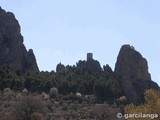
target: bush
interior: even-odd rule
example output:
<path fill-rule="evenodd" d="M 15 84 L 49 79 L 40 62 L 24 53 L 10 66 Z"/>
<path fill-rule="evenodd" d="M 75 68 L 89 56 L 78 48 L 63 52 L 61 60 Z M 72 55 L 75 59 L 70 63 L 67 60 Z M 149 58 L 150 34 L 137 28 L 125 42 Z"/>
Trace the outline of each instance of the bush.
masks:
<path fill-rule="evenodd" d="M 151 89 L 147 90 L 146 90 L 144 95 L 145 99 L 145 103 L 138 106 L 136 106 L 132 104 L 127 105 L 125 109 L 125 113 L 130 114 L 135 114 L 139 113 L 148 114 L 159 114 L 158 116 L 160 116 L 160 91 L 159 93 L 158 91 Z M 149 120 L 152 118 L 147 117 L 149 118 L 145 118 L 145 120 Z M 137 118 L 130 118 L 133 120 L 137 120 Z M 160 119 L 158 118 L 154 118 L 158 120 Z M 128 120 L 130 120 L 129 118 Z"/>
<path fill-rule="evenodd" d="M 58 89 L 56 88 L 51 88 L 49 93 L 50 97 L 56 97 L 58 94 Z"/>
<path fill-rule="evenodd" d="M 4 97 L 10 99 L 13 97 L 14 97 L 15 94 L 14 91 L 13 91 L 9 88 L 5 88 L 3 94 Z"/>
<path fill-rule="evenodd" d="M 118 109 L 112 108 L 108 106 L 110 105 L 104 104 L 96 104 L 96 105 L 91 107 L 91 112 L 90 110 L 91 117 L 97 120 L 117 120 L 117 112 L 118 114 L 120 110 Z M 119 120 L 121 120 L 120 118 Z"/>
<path fill-rule="evenodd" d="M 44 113 L 45 104 L 40 97 L 29 96 L 25 96 L 23 97 L 16 102 L 14 106 L 14 112 L 13 114 L 16 120 L 30 120 L 31 118 L 31 116 L 35 118 L 36 115 L 37 117 Z"/>
<path fill-rule="evenodd" d="M 31 114 L 31 120 L 43 120 L 43 115 L 41 113 L 35 112 Z"/>

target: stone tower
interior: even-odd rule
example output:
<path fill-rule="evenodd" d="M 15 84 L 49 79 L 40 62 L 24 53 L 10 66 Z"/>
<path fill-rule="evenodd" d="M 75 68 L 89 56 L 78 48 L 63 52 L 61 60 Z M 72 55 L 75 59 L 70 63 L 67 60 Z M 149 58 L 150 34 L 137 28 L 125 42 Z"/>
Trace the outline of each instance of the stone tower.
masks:
<path fill-rule="evenodd" d="M 87 53 L 87 61 L 93 59 L 93 53 Z"/>

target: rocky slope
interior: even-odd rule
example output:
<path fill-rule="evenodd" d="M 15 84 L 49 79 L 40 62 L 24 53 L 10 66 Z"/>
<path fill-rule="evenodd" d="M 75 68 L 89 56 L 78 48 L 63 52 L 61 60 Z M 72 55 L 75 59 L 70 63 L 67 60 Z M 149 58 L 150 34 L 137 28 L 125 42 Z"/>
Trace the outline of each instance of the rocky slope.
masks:
<path fill-rule="evenodd" d="M 25 73 L 29 71 L 31 71 L 35 72 L 39 71 L 36 61 L 33 51 L 33 50 L 29 49 L 31 50 L 27 51 L 23 43 L 23 36 L 21 35 L 20 26 L 13 13 L 9 12 L 7 12 L 1 8 L 0 9 L 0 64 L 6 64 L 13 69 L 19 70 L 23 73 Z"/>

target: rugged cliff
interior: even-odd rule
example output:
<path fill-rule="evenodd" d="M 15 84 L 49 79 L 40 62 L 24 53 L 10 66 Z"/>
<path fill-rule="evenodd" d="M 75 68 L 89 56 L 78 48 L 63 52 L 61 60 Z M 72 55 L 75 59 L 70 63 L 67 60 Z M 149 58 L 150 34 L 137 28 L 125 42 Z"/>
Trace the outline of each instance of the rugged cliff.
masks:
<path fill-rule="evenodd" d="M 29 71 L 35 72 L 39 71 L 36 61 L 33 51 L 33 50 L 29 49 L 31 50 L 27 51 L 23 43 L 23 36 L 21 35 L 20 26 L 13 13 L 9 12 L 7 12 L 1 8 L 0 9 L 0 65 L 5 64 L 12 68 L 12 69 L 19 70 L 23 73 L 25 73 Z"/>
<path fill-rule="evenodd" d="M 130 101 L 137 104 L 137 103 L 141 103 L 143 100 L 143 94 L 145 89 L 153 88 L 154 89 L 159 89 L 158 85 L 154 82 L 151 79 L 150 73 L 148 71 L 148 67 L 147 60 L 144 58 L 142 56 L 139 52 L 135 50 L 133 46 L 127 45 L 123 45 L 120 50 L 117 60 L 114 72 L 121 85 L 123 92 L 128 98 Z"/>

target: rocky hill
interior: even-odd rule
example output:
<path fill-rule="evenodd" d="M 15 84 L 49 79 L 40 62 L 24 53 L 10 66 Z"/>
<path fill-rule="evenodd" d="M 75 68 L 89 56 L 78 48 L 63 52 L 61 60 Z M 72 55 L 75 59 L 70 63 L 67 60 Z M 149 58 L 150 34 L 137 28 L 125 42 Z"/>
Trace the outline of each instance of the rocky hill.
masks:
<path fill-rule="evenodd" d="M 25 73 L 29 71 L 37 72 L 39 71 L 34 54 L 32 49 L 31 48 L 28 52 L 26 49 L 23 43 L 23 36 L 21 35 L 20 26 L 13 13 L 9 12 L 7 12 L 1 8 L 0 9 L 0 65 L 5 64 L 12 68 L 13 69 L 19 70 L 23 73 Z"/>
<path fill-rule="evenodd" d="M 49 71 L 39 71 L 34 54 L 32 49 L 27 51 L 23 43 L 23 37 L 20 31 L 20 26 L 13 13 L 4 10 L 0 8 L 0 120 L 51 120 L 53 119 L 60 120 L 121 120 L 128 119 L 129 116 L 119 118 L 124 113 L 128 114 L 137 112 L 138 113 L 142 113 L 145 111 L 148 115 L 152 110 L 154 118 L 154 113 L 160 113 L 160 89 L 157 83 L 153 82 L 150 74 L 148 71 L 148 66 L 147 61 L 139 52 L 135 50 L 133 46 L 127 45 L 123 45 L 120 50 L 114 70 L 107 64 L 102 67 L 98 61 L 94 59 L 92 53 L 87 53 L 87 60 L 80 60 L 73 66 L 68 65 L 66 66 L 60 63 L 56 66 L 56 71 L 47 72 Z M 129 103 L 134 103 L 136 106 Z"/>
<path fill-rule="evenodd" d="M 21 90 L 25 88 L 32 92 L 49 92 L 49 89 L 54 86 L 58 89 L 60 94 L 67 95 L 67 94 L 79 92 L 85 95 L 88 94 L 96 96 L 96 102 L 102 102 L 106 101 L 109 103 L 113 103 L 115 99 L 119 98 L 121 96 L 126 96 L 128 101 L 138 105 L 144 101 L 144 91 L 151 88 L 159 91 L 159 86 L 151 80 L 151 76 L 148 71 L 148 67 L 147 60 L 137 51 L 132 46 L 128 45 L 123 45 L 120 50 L 115 67 L 114 72 L 108 64 L 101 67 L 99 61 L 93 59 L 93 54 L 88 52 L 86 60 L 80 60 L 73 66 L 65 66 L 60 63 L 57 65 L 56 72 L 47 72 L 39 71 L 34 54 L 32 49 L 27 51 L 23 43 L 23 36 L 21 35 L 20 26 L 13 13 L 6 11 L 0 8 L 0 89 L 2 90 L 8 87 L 12 89 Z M 31 73 L 21 75 L 19 72 L 14 72 L 18 70 L 22 73 L 30 72 Z M 10 67 L 6 67 L 6 65 Z"/>

